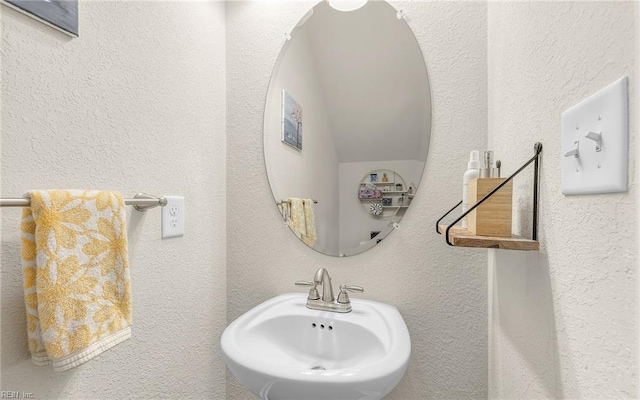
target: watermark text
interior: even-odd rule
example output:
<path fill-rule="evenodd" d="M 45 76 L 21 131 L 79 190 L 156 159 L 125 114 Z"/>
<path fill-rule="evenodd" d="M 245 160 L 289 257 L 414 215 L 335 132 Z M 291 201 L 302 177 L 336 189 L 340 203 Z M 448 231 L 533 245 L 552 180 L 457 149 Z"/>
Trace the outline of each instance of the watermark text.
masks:
<path fill-rule="evenodd" d="M 35 398 L 34 394 L 30 392 L 18 391 L 0 391 L 0 399 L 35 399 Z"/>

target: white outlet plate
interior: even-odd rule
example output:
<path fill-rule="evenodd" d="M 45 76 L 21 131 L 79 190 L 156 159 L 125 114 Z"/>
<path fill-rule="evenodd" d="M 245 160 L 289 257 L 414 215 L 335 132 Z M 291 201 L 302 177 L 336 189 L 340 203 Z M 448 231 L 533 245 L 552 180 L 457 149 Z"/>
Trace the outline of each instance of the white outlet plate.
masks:
<path fill-rule="evenodd" d="M 164 196 L 167 200 L 167 204 L 162 209 L 162 238 L 180 237 L 184 235 L 185 209 L 183 196 Z"/>
<path fill-rule="evenodd" d="M 562 193 L 566 195 L 622 192 L 627 191 L 628 125 L 628 77 L 623 77 L 615 82 L 562 113 Z M 585 136 L 593 131 L 590 136 L 594 137 L 601 132 L 601 151 L 596 151 L 597 143 Z M 565 156 L 565 153 L 572 151 L 577 145 L 579 157 L 571 155 Z"/>

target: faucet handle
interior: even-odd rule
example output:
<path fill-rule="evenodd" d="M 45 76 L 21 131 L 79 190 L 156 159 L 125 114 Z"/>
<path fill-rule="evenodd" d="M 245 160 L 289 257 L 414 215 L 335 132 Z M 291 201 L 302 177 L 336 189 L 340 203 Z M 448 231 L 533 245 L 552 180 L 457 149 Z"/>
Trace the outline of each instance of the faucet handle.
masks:
<path fill-rule="evenodd" d="M 350 303 L 350 299 L 348 293 L 346 292 L 357 292 L 361 293 L 364 292 L 364 288 L 358 286 L 342 284 L 339 286 L 340 292 L 337 298 L 337 302 L 343 304 Z"/>
<path fill-rule="evenodd" d="M 318 300 L 320 297 L 318 291 L 316 287 L 317 283 L 313 282 L 303 281 L 297 281 L 296 280 L 295 285 L 300 286 L 307 286 L 311 287 L 308 297 L 309 300 Z"/>

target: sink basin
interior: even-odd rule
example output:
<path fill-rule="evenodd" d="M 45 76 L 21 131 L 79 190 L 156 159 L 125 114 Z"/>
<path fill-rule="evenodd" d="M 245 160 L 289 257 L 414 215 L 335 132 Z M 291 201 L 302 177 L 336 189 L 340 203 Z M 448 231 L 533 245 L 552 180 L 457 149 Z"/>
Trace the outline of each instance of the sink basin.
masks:
<path fill-rule="evenodd" d="M 324 311 L 311 310 L 306 307 L 306 294 L 295 293 L 277 296 L 259 305 L 241 316 L 227 327 L 221 338 L 222 353 L 229 368 L 238 380 L 252 392 L 264 400 L 327 400 L 373 400 L 383 398 L 397 385 L 407 369 L 411 347 L 409 334 L 405 322 L 395 307 L 379 302 L 351 299 L 353 311 L 344 314 Z"/>

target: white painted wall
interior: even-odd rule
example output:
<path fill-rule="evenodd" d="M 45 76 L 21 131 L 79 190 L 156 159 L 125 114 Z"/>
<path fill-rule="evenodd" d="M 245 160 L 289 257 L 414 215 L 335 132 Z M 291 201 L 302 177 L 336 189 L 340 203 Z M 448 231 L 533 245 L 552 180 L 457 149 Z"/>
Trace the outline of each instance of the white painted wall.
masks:
<path fill-rule="evenodd" d="M 634 6 L 632 2 L 497 2 L 489 4 L 489 142 L 508 173 L 533 154 L 533 143 L 540 140 L 544 145 L 541 178 L 540 216 L 539 220 L 541 249 L 539 253 L 493 252 L 489 264 L 489 386 L 490 398 L 627 398 L 635 396 L 637 388 L 637 322 L 636 318 L 637 246 L 636 164 L 638 97 L 634 65 L 637 61 Z M 560 113 L 623 75 L 630 76 L 629 106 L 630 114 L 629 189 L 627 193 L 566 197 L 561 192 Z M 515 229 L 529 236 L 531 221 L 531 178 L 530 174 L 526 179 L 518 178 L 514 186 Z"/>
<path fill-rule="evenodd" d="M 486 250 L 450 249 L 435 232 L 433 222 L 461 196 L 462 177 L 470 149 L 485 149 L 487 136 L 486 81 L 486 4 L 471 2 L 391 2 L 395 7 L 403 9 L 424 53 L 434 100 L 432 134 L 426 170 L 419 185 L 420 189 L 400 228 L 372 250 L 353 257 L 341 258 L 329 257 L 310 250 L 284 227 L 272 199 L 263 161 L 262 136 L 264 101 L 272 69 L 284 40 L 284 36 L 312 6 L 313 2 L 238 2 L 227 3 L 227 112 L 228 140 L 227 160 L 228 182 L 228 320 L 232 321 L 256 305 L 278 294 L 303 290 L 293 287 L 294 280 L 310 279 L 317 268 L 327 267 L 335 282 L 362 285 L 366 290 L 362 297 L 396 305 L 407 322 L 412 340 L 412 354 L 407 374 L 388 399 L 487 398 L 487 295 Z M 248 399 L 253 397 L 229 373 L 227 386 L 229 399 Z"/>
<path fill-rule="evenodd" d="M 319 201 L 314 207 L 318 239 L 314 248 L 323 253 L 338 254 L 338 160 L 329 117 L 322 88 L 318 79 L 306 31 L 300 28 L 294 32 L 291 40 L 286 43 L 286 48 L 274 72 L 265 109 L 264 142 L 267 168 L 273 193 L 277 200 L 286 199 L 290 197 L 311 198 Z M 282 133 L 282 92 L 284 88 L 301 106 L 303 110 L 302 152 L 281 141 Z"/>
<path fill-rule="evenodd" d="M 636 38 L 640 38 L 640 3 L 636 2 L 635 5 L 635 32 Z M 639 196 L 636 196 L 636 229 L 640 229 L 640 200 Z M 637 177 L 640 172 L 640 150 L 640 146 L 636 145 L 636 156 L 635 171 Z M 640 305 L 640 279 L 636 279 L 636 305 Z M 639 332 L 638 322 L 640 321 L 640 307 L 636 306 L 636 336 Z M 636 60 L 635 64 L 636 68 L 635 76 L 640 78 L 640 63 Z M 636 40 L 636 49 L 635 47 L 636 55 L 640 55 L 640 40 Z M 640 126 L 640 112 L 636 112 L 636 127 Z M 636 256 L 636 271 L 640 271 L 640 257 Z M 636 360 L 640 360 L 640 346 L 636 346 Z M 640 248 L 640 235 L 636 235 L 636 249 Z M 640 398 L 640 385 L 636 385 L 636 398 Z M 638 364 L 635 368 L 638 369 Z"/>
<path fill-rule="evenodd" d="M 356 11 L 344 12 L 333 9 L 328 2 L 320 2 L 314 7 L 313 16 L 302 26 L 308 33 L 319 77 L 326 99 L 339 161 L 349 162 L 418 159 L 422 151 L 426 152 L 429 143 L 422 142 L 430 126 L 430 99 L 428 79 L 422 53 L 411 30 L 404 20 L 398 20 L 396 10 L 386 1 L 370 1 Z"/>
<path fill-rule="evenodd" d="M 21 209 L 1 208 L 1 372 L 0 389 L 32 392 L 37 399 L 192 398 L 225 399 L 225 367 L 219 351 L 219 337 L 226 324 L 226 232 L 225 19 L 223 2 L 104 2 L 80 1 L 80 38 L 73 39 L 1 5 L 2 15 L 2 197 L 17 197 L 30 188 L 99 188 L 119 190 L 128 198 L 141 191 L 157 194 L 180 194 L 186 197 L 186 237 L 161 241 L 159 208 L 140 214 L 129 207 L 128 224 L 133 310 L 133 337 L 78 368 L 64 373 L 54 373 L 50 367 L 36 367 L 31 363 L 26 340 L 26 327 L 20 263 L 19 221 Z"/>
<path fill-rule="evenodd" d="M 340 251 L 350 255 L 360 246 L 360 242 L 370 240 L 370 231 L 382 231 L 375 239 L 380 239 L 384 238 L 383 232 L 387 231 L 392 218 L 395 222 L 402 218 L 407 209 L 400 209 L 394 217 L 386 217 L 388 212 L 386 209 L 384 218 L 373 217 L 363 206 L 363 202 L 367 207 L 373 202 L 369 201 L 362 202 L 358 197 L 358 192 L 361 182 L 369 180 L 368 174 L 373 170 L 388 169 L 396 172 L 402 179 L 397 179 L 396 183 L 406 182 L 403 190 L 408 190 L 410 184 L 418 184 L 423 171 L 424 163 L 417 160 L 395 160 L 391 161 L 359 162 L 339 163 L 339 198 L 340 216 L 339 220 L 340 232 Z M 393 194 L 393 206 L 397 205 L 396 201 L 399 195 Z M 394 179 L 394 175 L 389 175 L 390 182 Z M 407 205 L 409 201 L 407 197 L 403 204 Z M 378 179 L 382 179 L 383 175 L 379 174 Z"/>

